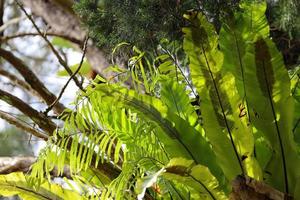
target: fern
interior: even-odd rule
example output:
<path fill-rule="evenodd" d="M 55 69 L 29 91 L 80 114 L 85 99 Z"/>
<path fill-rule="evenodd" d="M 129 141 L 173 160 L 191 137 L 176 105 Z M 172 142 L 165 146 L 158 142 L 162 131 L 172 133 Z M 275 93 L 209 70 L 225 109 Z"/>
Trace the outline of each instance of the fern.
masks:
<path fill-rule="evenodd" d="M 29 185 L 28 186 L 27 177 L 22 173 L 12 173 L 8 175 L 0 175 L 0 194 L 4 196 L 20 195 L 19 196 L 23 198 L 21 199 L 28 200 L 47 200 L 58 199 L 56 200 L 63 199 L 86 199 L 81 197 L 80 198 L 80 194 L 73 191 L 67 190 L 56 184 L 52 184 L 46 183 L 41 184 L 39 188 L 35 188 Z"/>
<path fill-rule="evenodd" d="M 184 48 L 190 59 L 191 78 L 202 100 L 201 109 L 203 117 L 203 126 L 207 136 L 212 145 L 221 166 L 226 175 L 229 180 L 233 179 L 236 175 L 241 173 L 246 174 L 250 173 L 254 177 L 261 178 L 257 163 L 253 157 L 253 148 L 254 142 L 251 130 L 247 124 L 245 117 L 239 117 L 240 113 L 239 105 L 243 102 L 234 86 L 235 82 L 234 77 L 228 73 L 224 74 L 220 71 L 223 64 L 223 54 L 217 49 L 218 43 L 218 37 L 215 32 L 213 26 L 209 24 L 203 15 L 196 13 L 192 13 L 187 17 L 193 23 L 193 27 L 184 29 L 185 35 Z M 247 159 L 242 159 L 242 157 L 247 157 Z"/>
<path fill-rule="evenodd" d="M 184 50 L 189 60 L 188 69 L 180 66 L 183 62 L 178 63 L 176 57 L 166 50 L 156 58 L 152 59 L 145 53 L 134 47 L 133 51 L 135 55 L 130 59 L 128 70 L 121 70 L 115 66 L 111 68 L 125 75 L 124 80 L 114 84 L 111 80 L 100 84 L 97 79 L 76 98 L 74 110 L 67 110 L 63 116 L 64 124 L 48 142 L 47 146 L 41 153 L 38 160 L 34 165 L 29 180 L 32 186 L 45 185 L 45 176 L 51 182 L 50 172 L 55 166 L 62 174 L 65 164 L 70 167 L 71 175 L 76 185 L 81 188 L 82 198 L 109 199 L 132 199 L 141 198 L 146 195 L 154 198 L 179 199 L 228 199 L 232 180 L 239 175 L 248 176 L 267 183 L 279 190 L 298 197 L 299 177 L 299 148 L 294 141 L 300 141 L 297 133 L 299 116 L 298 86 L 299 76 L 292 75 L 292 86 L 283 64 L 282 57 L 268 36 L 269 29 L 264 14 L 266 7 L 265 3 L 244 1 L 240 5 L 241 12 L 236 13 L 222 25 L 219 36 L 203 14 L 192 11 L 185 16 L 190 26 L 184 28 Z M 193 99 L 199 96 L 198 105 L 193 107 Z M 123 86 L 131 79 L 134 87 Z"/>
<path fill-rule="evenodd" d="M 291 101 L 289 95 L 289 81 L 287 75 L 281 56 L 272 42 L 268 39 L 269 33 L 269 29 L 265 15 L 266 3 L 254 4 L 247 4 L 243 3 L 242 8 L 248 14 L 236 14 L 234 23 L 228 25 L 224 25 L 220 35 L 222 39 L 220 42 L 223 52 L 227 54 L 226 70 L 234 73 L 237 78 L 237 87 L 239 91 L 243 96 L 246 103 L 247 114 L 252 120 L 254 126 L 270 141 L 273 154 L 266 171 L 273 175 L 265 177 L 271 178 L 270 183 L 281 189 L 285 187 L 285 191 L 291 190 L 288 186 L 291 179 L 297 175 L 292 168 L 288 169 L 289 163 L 293 162 L 288 160 L 291 156 L 295 162 L 298 162 L 295 146 L 290 133 L 291 128 L 289 124 L 291 120 L 285 121 L 288 116 L 292 116 L 291 112 L 286 109 L 282 110 L 280 104 L 289 104 L 291 109 L 294 106 L 289 103 Z M 278 163 L 281 163 L 281 167 L 282 175 L 278 177 Z M 271 163 L 277 163 L 276 172 L 271 169 Z M 254 88 L 260 88 L 263 92 L 261 93 Z M 281 185 L 283 176 L 285 186 Z M 280 119 L 273 115 L 281 116 Z M 232 66 L 238 67 L 238 69 L 233 68 Z M 292 172 L 294 175 L 287 175 Z M 234 52 L 235 56 L 231 57 Z M 256 69 L 252 68 L 256 65 Z"/>

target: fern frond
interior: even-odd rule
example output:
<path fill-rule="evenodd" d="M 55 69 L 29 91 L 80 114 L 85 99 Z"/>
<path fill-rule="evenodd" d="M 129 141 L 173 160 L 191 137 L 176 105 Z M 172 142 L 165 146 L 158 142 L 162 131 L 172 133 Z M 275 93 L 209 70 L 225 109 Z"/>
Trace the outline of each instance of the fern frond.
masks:
<path fill-rule="evenodd" d="M 181 118 L 171 111 L 167 106 L 162 103 L 159 99 L 144 95 L 141 95 L 116 85 L 97 85 L 95 91 L 88 95 L 92 95 L 97 92 L 101 97 L 102 102 L 114 102 L 115 107 L 125 108 L 134 110 L 138 115 L 142 119 L 156 124 L 156 128 L 154 131 L 157 137 L 163 145 L 167 155 L 173 157 L 180 156 L 188 158 L 194 158 L 195 162 L 202 163 L 212 167 L 214 173 L 218 176 L 220 176 L 220 169 L 216 163 L 214 154 L 211 149 L 210 145 L 200 133 L 186 121 Z M 207 156 L 203 157 L 201 152 L 205 152 Z"/>
<path fill-rule="evenodd" d="M 137 183 L 137 191 L 139 194 L 139 199 L 142 199 L 145 193 L 145 189 L 150 187 L 158 181 L 159 175 L 166 179 L 172 182 L 184 182 L 186 186 L 190 187 L 198 193 L 201 199 L 216 200 L 225 200 L 229 198 L 225 194 L 221 189 L 217 180 L 211 173 L 207 167 L 200 165 L 195 165 L 194 161 L 181 158 L 172 158 L 169 163 L 158 171 L 150 175 L 140 179 Z"/>
<path fill-rule="evenodd" d="M 51 183 L 44 183 L 39 186 L 41 187 L 36 188 L 31 185 L 29 185 L 27 181 L 27 177 L 22 173 L 18 172 L 19 173 L 13 173 L 6 175 L 0 175 L 0 194 L 4 196 L 8 196 L 17 195 L 23 199 L 26 200 L 50 200 L 55 199 L 59 200 L 70 199 L 87 199 L 74 191 L 68 190 L 64 188 L 63 188 L 59 185 Z"/>

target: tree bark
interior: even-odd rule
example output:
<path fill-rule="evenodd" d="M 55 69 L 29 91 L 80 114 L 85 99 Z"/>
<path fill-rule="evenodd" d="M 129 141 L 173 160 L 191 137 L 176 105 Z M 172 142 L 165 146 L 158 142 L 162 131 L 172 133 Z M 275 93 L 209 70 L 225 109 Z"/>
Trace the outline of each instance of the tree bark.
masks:
<path fill-rule="evenodd" d="M 262 182 L 249 177 L 240 176 L 236 176 L 238 177 L 232 182 L 232 191 L 230 195 L 230 199 L 233 200 L 292 200 L 293 198 L 287 194 L 283 193 L 268 185 Z"/>
<path fill-rule="evenodd" d="M 87 34 L 87 30 L 81 27 L 81 23 L 79 18 L 70 8 L 71 4 L 70 0 L 66 1 L 56 0 L 21 0 L 25 7 L 29 8 L 36 16 L 42 17 L 47 24 L 51 27 L 50 31 L 60 35 L 65 35 L 76 40 L 83 42 Z M 96 72 L 107 78 L 112 75 L 108 73 L 103 74 L 103 70 L 109 66 L 109 63 L 104 54 L 101 50 L 96 47 L 92 43 L 87 46 L 86 56 L 92 67 Z"/>
<path fill-rule="evenodd" d="M 31 119 L 34 122 L 43 130 L 49 134 L 51 136 L 56 128 L 56 124 L 49 119 L 46 115 L 34 109 L 29 105 L 20 99 L 15 96 L 14 96 L 7 92 L 0 89 L 0 100 L 2 100 L 6 102 L 8 104 L 16 108 Z"/>
<path fill-rule="evenodd" d="M 31 167 L 34 163 L 36 161 L 36 157 L 28 156 L 24 156 L 26 157 L 0 157 L 0 173 L 1 175 L 17 172 L 22 172 L 25 174 L 29 173 L 31 169 Z M 70 169 L 68 166 L 65 166 L 63 171 L 60 175 L 58 172 L 58 171 L 57 167 L 53 167 L 55 168 L 50 172 L 51 177 L 65 177 L 69 179 L 72 179 Z"/>
<path fill-rule="evenodd" d="M 4 24 L 3 21 L 4 12 L 4 8 L 5 0 L 0 0 L 0 27 Z M 3 35 L 3 31 L 0 31 L 0 37 L 4 36 Z"/>
<path fill-rule="evenodd" d="M 28 157 L 0 157 L 0 174 L 8 174 L 14 172 L 22 172 L 26 173 L 30 170 L 30 166 L 36 161 L 36 158 L 34 157 L 30 157 L 26 156 Z"/>
<path fill-rule="evenodd" d="M 39 79 L 30 69 L 24 62 L 15 56 L 10 52 L 0 48 L 0 57 L 2 57 L 6 60 L 23 76 L 25 80 L 36 93 L 39 94 L 41 98 L 45 101 L 47 105 L 51 105 L 57 98 L 53 93 L 51 93 Z M 54 111 L 58 114 L 60 114 L 65 110 L 65 106 L 61 103 L 57 103 L 54 107 Z"/>

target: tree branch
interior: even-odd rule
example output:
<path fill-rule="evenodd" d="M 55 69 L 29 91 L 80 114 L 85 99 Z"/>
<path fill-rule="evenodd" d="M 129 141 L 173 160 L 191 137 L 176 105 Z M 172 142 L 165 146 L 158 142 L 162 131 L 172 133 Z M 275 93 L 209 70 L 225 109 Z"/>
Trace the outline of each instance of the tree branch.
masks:
<path fill-rule="evenodd" d="M 6 42 L 13 39 L 18 38 L 26 37 L 31 36 L 40 36 L 40 34 L 38 33 L 18 33 L 18 34 L 6 36 L 0 38 L 0 42 Z M 62 38 L 67 40 L 78 45 L 81 45 L 82 43 L 82 41 L 78 40 L 75 38 L 69 37 L 71 36 L 56 33 L 50 32 L 51 33 L 46 33 L 47 36 L 53 36 Z"/>
<path fill-rule="evenodd" d="M 56 129 L 56 125 L 44 114 L 35 110 L 20 99 L 0 89 L 0 99 L 4 101 L 12 106 L 16 108 L 33 120 L 40 128 L 46 132 L 51 136 L 52 136 L 55 129 Z M 120 170 L 113 165 L 112 163 L 108 162 L 106 163 L 99 163 L 97 167 L 96 165 L 96 170 L 97 170 L 104 174 L 108 177 L 112 179 L 116 178 L 120 173 Z M 68 150 L 70 150 L 72 142 L 72 138 L 71 137 L 66 145 L 66 146 Z M 91 163 L 91 167 L 95 166 L 96 160 L 96 155 L 93 155 L 93 157 Z M 57 142 L 58 142 L 62 139 L 58 135 L 58 139 Z M 88 147 L 84 145 L 83 150 Z"/>
<path fill-rule="evenodd" d="M 1 75 L 9 79 L 12 83 L 29 92 L 35 96 L 39 98 L 41 98 L 41 97 L 36 91 L 32 89 L 30 85 L 26 82 L 20 79 L 16 76 L 12 74 L 11 73 L 4 70 L 0 69 L 0 75 Z"/>
<path fill-rule="evenodd" d="M 36 160 L 36 158 L 34 157 L 0 157 L 0 174 L 8 174 L 14 172 L 22 172 L 26 173 L 29 171 L 30 167 Z"/>
<path fill-rule="evenodd" d="M 11 25 L 19 23 L 20 21 L 24 19 L 24 17 L 16 17 L 18 18 L 14 18 L 8 21 L 1 26 L 0 27 L 0 32 L 2 32 L 6 29 Z"/>
<path fill-rule="evenodd" d="M 89 38 L 86 38 L 83 49 L 83 52 L 80 63 L 78 67 L 75 72 L 71 75 L 66 83 L 63 87 L 59 95 L 55 101 L 48 107 L 44 113 L 47 115 L 47 114 L 58 102 L 62 96 L 65 91 L 65 90 L 70 82 L 73 78 L 74 77 L 75 77 L 80 70 L 84 61 L 84 60 L 86 53 L 87 43 Z"/>
<path fill-rule="evenodd" d="M 36 163 L 36 159 L 35 157 L 27 156 L 25 157 L 0 157 L 0 174 L 7 174 L 15 172 L 21 172 L 25 173 L 25 174 L 29 172 L 32 164 L 34 164 L 35 161 Z M 72 179 L 69 167 L 67 166 L 65 166 L 63 171 L 62 174 L 59 174 L 56 166 L 50 173 L 51 177 L 65 177 L 69 179 Z"/>
<path fill-rule="evenodd" d="M 0 118 L 4 119 L 5 120 L 12 125 L 16 126 L 16 127 L 33 135 L 46 141 L 48 140 L 49 136 L 39 131 L 38 131 L 30 126 L 19 120 L 12 116 L 7 113 L 4 112 L 0 110 Z"/>
<path fill-rule="evenodd" d="M 68 35 L 69 37 L 74 38 L 80 41 L 83 41 L 87 34 L 86 30 L 84 28 L 80 27 L 81 23 L 78 16 L 75 15 L 74 12 L 70 12 L 65 6 L 60 5 L 65 4 L 65 0 L 51 0 L 53 1 L 45 0 L 21 0 L 24 5 L 29 8 L 36 15 L 41 17 L 50 25 L 52 30 L 56 33 L 64 35 Z M 103 73 L 103 70 L 109 66 L 109 63 L 104 54 L 101 50 L 94 46 L 94 44 L 88 44 L 86 56 L 94 71 L 95 71 L 105 78 L 107 78 L 113 75 L 112 73 Z M 67 0 L 67 1 L 71 2 L 71 0 Z M 47 10 L 47 12 L 44 11 Z"/>
<path fill-rule="evenodd" d="M 51 136 L 56 128 L 56 125 L 49 119 L 48 119 L 46 115 L 37 111 L 18 98 L 2 90 L 0 90 L 0 98 L 12 106 L 16 108 L 33 120 L 41 129 L 45 131 Z M 99 163 L 96 169 L 107 176 L 112 179 L 117 177 L 121 171 L 112 164 L 108 162 L 106 163 Z M 96 160 L 96 156 L 94 155 L 92 159 L 91 166 L 91 167 L 95 166 Z M 72 138 L 69 138 L 67 146 L 66 144 L 68 150 L 69 148 L 70 150 L 72 142 Z M 61 138 L 58 138 L 59 142 Z M 84 148 L 89 148 L 85 146 L 84 146 Z"/>
<path fill-rule="evenodd" d="M 3 20 L 4 12 L 4 8 L 5 0 L 0 0 L 0 27 L 2 27 L 4 23 Z M 0 36 L 3 36 L 3 31 L 0 30 Z M 0 44 L 1 46 L 1 41 Z"/>
<path fill-rule="evenodd" d="M 45 131 L 51 136 L 56 128 L 56 126 L 46 115 L 42 113 L 37 111 L 27 104 L 17 97 L 12 95 L 9 93 L 0 89 L 0 99 L 4 101 L 10 105 L 16 108 L 21 111 L 21 112 L 27 116 L 38 125 L 41 129 Z"/>
<path fill-rule="evenodd" d="M 26 82 L 30 85 L 33 90 L 37 92 L 46 103 L 47 105 L 51 105 L 56 99 L 56 96 L 48 90 L 35 74 L 34 74 L 24 62 L 15 56 L 10 52 L 0 48 L 0 56 L 2 57 L 10 63 L 24 78 Z M 65 108 L 65 107 L 62 103 L 57 103 L 54 108 L 57 114 L 61 114 Z"/>
<path fill-rule="evenodd" d="M 60 3 L 58 3 L 55 1 L 65 2 L 65 0 L 50 0 L 52 1 L 46 0 L 20 0 L 23 4 L 25 7 L 29 8 L 34 15 L 42 17 L 51 27 L 56 33 L 67 35 L 78 40 L 83 41 L 87 34 L 86 35 L 86 30 L 82 29 L 80 26 L 80 21 L 78 17 L 72 11 L 72 10 L 68 9 Z"/>
<path fill-rule="evenodd" d="M 54 54 L 57 58 L 59 62 L 64 68 L 68 73 L 71 77 L 73 73 L 72 71 L 69 67 L 67 63 L 65 61 L 60 55 L 56 49 L 54 47 L 51 42 L 50 42 L 45 34 L 43 34 L 30 15 L 27 12 L 24 8 L 22 4 L 17 0 L 16 2 L 17 4 L 27 17 L 32 23 L 34 27 L 36 30 L 40 35 L 46 42 Z M 82 85 L 75 75 L 74 77 L 72 77 L 72 78 L 77 86 L 83 91 L 84 91 L 84 87 L 83 89 Z"/>

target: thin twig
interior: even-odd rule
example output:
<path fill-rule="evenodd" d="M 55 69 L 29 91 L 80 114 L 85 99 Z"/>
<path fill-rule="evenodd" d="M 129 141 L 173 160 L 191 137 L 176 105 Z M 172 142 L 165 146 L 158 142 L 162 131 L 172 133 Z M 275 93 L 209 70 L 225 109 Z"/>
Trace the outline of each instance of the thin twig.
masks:
<path fill-rule="evenodd" d="M 26 121 L 20 118 L 24 118 L 24 116 L 26 117 L 25 115 L 19 114 L 14 113 L 1 110 L 0 110 L 1 112 L 13 117 L 21 122 L 26 124 L 27 125 L 31 127 L 32 127 L 36 124 L 34 122 L 30 122 L 32 123 Z"/>
<path fill-rule="evenodd" d="M 5 8 L 4 3 L 5 5 L 5 0 L 0 0 L 0 26 L 1 28 L 4 24 L 3 17 L 4 19 L 4 12 Z M 4 34 L 4 29 L 2 32 L 0 29 L 0 36 L 2 37 Z M 0 40 L 0 44 L 1 46 L 1 42 Z"/>
<path fill-rule="evenodd" d="M 28 33 L 20 33 L 12 35 L 1 37 L 0 40 L 2 42 L 6 42 L 13 39 L 25 37 L 31 36 L 35 37 L 33 36 L 40 36 L 40 34 L 38 33 L 30 32 Z M 76 44 L 81 45 L 82 41 L 78 40 L 75 38 L 70 37 L 66 35 L 56 33 L 52 33 L 53 32 L 49 33 L 46 33 L 47 36 L 53 36 L 62 38 L 67 40 L 71 42 Z"/>
<path fill-rule="evenodd" d="M 43 131 L 47 132 L 47 134 L 52 135 L 54 131 L 56 128 L 56 124 L 52 121 L 45 115 L 43 113 L 39 112 L 33 108 L 29 105 L 19 98 L 13 95 L 8 92 L 4 91 L 0 89 L 0 99 L 8 104 L 22 112 L 22 113 L 28 117 L 40 127 Z"/>
<path fill-rule="evenodd" d="M 64 67 L 67 72 L 72 78 L 77 86 L 83 91 L 85 91 L 80 83 L 80 81 L 75 77 L 77 76 L 72 76 L 73 72 L 72 71 L 69 67 L 68 65 L 59 54 L 57 50 L 54 47 L 50 41 L 48 40 L 47 35 L 47 34 L 42 33 L 42 32 L 36 24 L 32 17 L 29 15 L 21 3 L 17 0 L 16 2 L 17 4 L 27 17 L 32 23 L 34 27 L 36 30 L 40 35 L 46 42 L 54 54 L 57 58 L 60 64 Z"/>
<path fill-rule="evenodd" d="M 41 138 L 46 141 L 47 141 L 49 136 L 35 129 L 21 121 L 10 115 L 5 112 L 4 112 L 0 110 L 0 118 L 4 119 L 6 121 L 12 125 L 16 126 L 16 127 L 33 135 L 39 138 Z"/>
<path fill-rule="evenodd" d="M 20 73 L 33 90 L 37 92 L 40 96 L 47 104 L 47 105 L 51 105 L 52 102 L 55 101 L 56 97 L 53 93 L 49 91 L 39 78 L 33 72 L 23 61 L 10 52 L 0 48 L 0 57 L 4 58 L 7 61 Z M 65 108 L 66 107 L 62 104 L 60 103 L 56 105 L 54 110 L 57 114 L 61 114 Z"/>
<path fill-rule="evenodd" d="M 40 99 L 40 95 L 34 90 L 32 88 L 28 83 L 18 78 L 18 77 L 11 73 L 7 71 L 0 69 L 0 75 L 5 77 L 7 78 L 13 83 L 17 86 L 20 86 L 18 87 L 22 88 L 31 93 L 35 96 L 39 97 Z"/>
<path fill-rule="evenodd" d="M 24 17 L 16 17 L 18 18 L 14 18 L 8 21 L 1 26 L 0 27 L 0 32 L 2 32 L 6 29 L 11 25 L 19 23 L 20 21 L 24 19 Z"/>
<path fill-rule="evenodd" d="M 47 115 L 49 111 L 51 111 L 54 106 L 55 106 L 62 96 L 65 91 L 65 90 L 70 82 L 76 75 L 80 70 L 83 64 L 84 60 L 86 54 L 87 44 L 89 38 L 87 37 L 84 43 L 83 52 L 80 63 L 77 69 L 76 70 L 70 77 L 66 83 L 63 87 L 59 95 L 55 101 L 45 110 L 44 114 L 46 114 Z"/>

